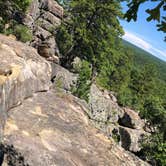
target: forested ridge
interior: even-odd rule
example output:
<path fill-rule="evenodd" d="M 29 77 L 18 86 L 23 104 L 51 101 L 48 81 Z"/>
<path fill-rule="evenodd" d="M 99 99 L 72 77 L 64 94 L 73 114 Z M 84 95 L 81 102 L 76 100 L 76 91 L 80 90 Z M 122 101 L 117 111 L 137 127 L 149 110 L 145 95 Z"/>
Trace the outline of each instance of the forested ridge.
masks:
<path fill-rule="evenodd" d="M 158 76 L 161 80 L 166 81 L 166 62 L 162 60 L 161 60 L 148 52 L 136 46 L 131 43 L 130 43 L 127 41 L 123 40 L 123 43 L 125 47 L 130 47 L 134 53 L 133 55 L 134 55 L 133 59 L 134 65 L 135 65 L 140 68 L 141 66 L 146 64 L 147 63 L 153 64 L 156 68 L 158 71 Z"/>
<path fill-rule="evenodd" d="M 90 85 L 94 82 L 104 88 L 115 92 L 118 102 L 122 106 L 127 106 L 132 108 L 139 112 L 140 116 L 145 119 L 151 135 L 142 142 L 143 149 L 138 155 L 143 159 L 154 165 L 166 165 L 166 73 L 165 63 L 154 58 L 146 58 L 148 57 L 145 52 L 134 47 L 127 43 L 122 41 L 122 37 L 124 34 L 123 28 L 120 24 L 119 19 L 127 18 L 128 21 L 137 19 L 137 12 L 140 5 L 147 1 L 145 0 L 136 1 L 132 0 L 128 1 L 129 10 L 125 15 L 122 11 L 120 0 L 67 0 L 58 2 L 63 5 L 65 12 L 64 17 L 60 27 L 56 29 L 56 41 L 58 45 L 60 53 L 60 61 L 63 66 L 74 72 L 79 74 L 79 78 L 76 87 L 72 88 L 72 93 L 81 98 L 88 101 Z M 1 20 L 0 25 L 0 32 L 6 34 L 14 34 L 18 40 L 25 42 L 32 40 L 31 32 L 22 22 L 22 20 L 30 2 L 29 0 L 19 1 L 15 0 L 13 1 L 9 0 L 5 2 L 0 1 L 1 12 L 0 13 Z M 157 26 L 158 30 L 165 32 L 166 30 L 165 17 L 160 16 L 160 9 L 165 10 L 165 0 L 160 0 L 155 9 L 147 9 L 147 13 L 149 14 L 148 21 L 156 20 L 160 22 Z M 76 58 L 80 59 L 80 63 L 75 65 L 74 62 Z"/>

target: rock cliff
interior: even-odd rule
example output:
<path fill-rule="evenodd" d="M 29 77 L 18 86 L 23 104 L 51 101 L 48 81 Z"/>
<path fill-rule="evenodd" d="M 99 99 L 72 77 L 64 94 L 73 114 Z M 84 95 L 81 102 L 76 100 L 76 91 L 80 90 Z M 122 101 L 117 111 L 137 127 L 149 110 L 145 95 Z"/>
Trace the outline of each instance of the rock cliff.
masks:
<path fill-rule="evenodd" d="M 0 35 L 0 57 L 1 61 L 0 66 L 0 110 L 1 130 L 2 130 L 4 123 L 4 122 L 6 115 L 6 111 L 11 108 L 15 106 L 20 104 L 25 98 L 32 96 L 34 92 L 44 91 L 49 89 L 49 82 L 51 75 L 51 68 L 49 64 L 45 61 L 37 54 L 36 50 L 12 39 L 4 36 Z"/>
<path fill-rule="evenodd" d="M 108 165 L 124 165 L 128 166 L 141 165 L 149 165 L 138 158 L 115 143 L 111 138 L 109 139 L 102 133 L 98 129 L 94 128 L 86 113 L 85 107 L 81 105 L 81 100 L 60 90 L 53 90 L 50 83 L 52 70 L 50 64 L 43 58 L 39 56 L 36 50 L 26 45 L 4 36 L 0 35 L 0 56 L 1 60 L 0 71 L 0 107 L 1 140 L 4 145 L 0 152 L 0 158 L 4 165 L 10 165 L 21 166 L 26 165 L 39 166 L 49 166 L 57 165 L 61 166 L 68 165 L 83 165 L 87 166 L 94 165 L 104 166 Z"/>
<path fill-rule="evenodd" d="M 132 152 L 137 152 L 141 150 L 141 146 L 140 143 L 144 137 L 149 134 L 144 131 L 145 124 L 144 122 L 135 111 L 128 108 L 124 108 L 120 107 L 117 103 L 116 97 L 110 92 L 99 87 L 94 84 L 92 84 L 90 91 L 89 110 L 87 113 L 92 120 L 96 127 L 103 131 L 107 136 L 114 137 L 119 144 L 120 145 L 127 150 L 131 151 Z"/>
<path fill-rule="evenodd" d="M 33 0 L 31 3 L 29 8 L 24 19 L 23 23 L 29 27 L 32 32 L 33 36 L 33 40 L 30 43 L 31 46 L 35 47 L 38 51 L 39 54 L 47 59 L 47 60 L 59 63 L 58 57 L 59 53 L 55 40 L 55 31 L 56 29 L 60 24 L 63 17 L 63 8 L 54 0 Z"/>

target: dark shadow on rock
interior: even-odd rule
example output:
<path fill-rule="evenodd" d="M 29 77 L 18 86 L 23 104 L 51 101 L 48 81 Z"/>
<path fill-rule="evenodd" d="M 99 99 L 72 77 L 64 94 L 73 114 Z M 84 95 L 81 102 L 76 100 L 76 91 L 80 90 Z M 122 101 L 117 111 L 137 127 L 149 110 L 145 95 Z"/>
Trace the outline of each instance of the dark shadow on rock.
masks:
<path fill-rule="evenodd" d="M 0 166 L 5 162 L 8 166 L 29 166 L 29 164 L 26 164 L 24 160 L 24 157 L 20 154 L 22 153 L 17 152 L 17 150 L 15 149 L 13 145 L 6 145 L 0 144 Z"/>

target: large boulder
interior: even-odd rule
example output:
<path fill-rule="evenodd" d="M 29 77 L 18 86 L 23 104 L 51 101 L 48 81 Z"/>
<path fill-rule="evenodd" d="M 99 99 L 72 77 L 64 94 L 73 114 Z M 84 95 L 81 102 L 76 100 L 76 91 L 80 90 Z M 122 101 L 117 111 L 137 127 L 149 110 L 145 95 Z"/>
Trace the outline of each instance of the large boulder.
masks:
<path fill-rule="evenodd" d="M 106 123 L 106 122 L 117 123 L 119 119 L 119 117 L 122 117 L 123 115 L 123 111 L 114 100 L 110 94 L 109 91 L 103 90 L 98 87 L 94 84 L 92 84 L 90 89 L 89 102 L 90 110 L 89 114 L 90 116 L 93 120 Z"/>
<path fill-rule="evenodd" d="M 33 34 L 33 39 L 30 43 L 31 46 L 35 47 L 38 51 L 39 54 L 44 57 L 48 60 L 57 63 L 57 57 L 59 56 L 59 52 L 55 39 L 55 31 L 57 27 L 61 24 L 61 20 L 63 17 L 63 8 L 54 0 L 33 0 L 30 5 L 28 11 L 26 12 L 26 16 L 23 21 L 23 23 L 29 27 Z"/>
<path fill-rule="evenodd" d="M 6 115 L 6 111 L 15 106 L 19 104 L 26 98 L 31 96 L 36 92 L 48 90 L 50 86 L 51 70 L 49 63 L 42 58 L 37 54 L 36 50 L 28 46 L 16 41 L 11 38 L 1 35 L 0 36 L 0 57 L 1 61 L 0 66 L 0 125 L 2 130 L 4 124 Z"/>
<path fill-rule="evenodd" d="M 141 150 L 141 143 L 145 135 L 147 135 L 147 133 L 143 130 L 136 130 L 129 128 L 120 126 L 119 128 L 120 140 L 120 144 L 123 148 L 132 152 L 137 152 Z"/>
<path fill-rule="evenodd" d="M 88 115 L 91 120 L 92 120 L 94 125 L 105 133 L 109 136 L 115 139 L 119 144 L 120 145 L 127 150 L 134 152 L 137 152 L 141 150 L 140 142 L 141 142 L 145 135 L 147 135 L 147 134 L 144 130 L 145 123 L 144 122 L 139 116 L 137 112 L 128 108 L 122 108 L 117 104 L 117 100 L 113 93 L 109 91 L 101 89 L 97 85 L 93 84 L 92 85 L 90 89 L 89 106 Z"/>
<path fill-rule="evenodd" d="M 143 139 L 148 133 L 144 131 L 145 123 L 140 117 L 138 114 L 138 112 L 136 112 L 133 110 L 128 108 L 124 108 L 124 113 L 123 117 L 119 118 L 119 120 L 118 122 L 120 126 L 119 128 L 120 142 L 121 146 L 125 148 L 125 149 L 133 152 L 137 152 L 141 150 L 141 143 Z"/>
<path fill-rule="evenodd" d="M 121 165 L 128 166 L 149 165 L 142 161 L 116 144 L 90 125 L 89 121 L 82 108 L 77 102 L 73 96 L 65 93 L 53 91 L 49 91 L 47 92 L 37 93 L 35 96 L 24 101 L 22 105 L 16 107 L 9 111 L 8 119 L 5 128 L 5 139 L 4 144 L 10 145 L 14 145 L 14 155 L 19 152 L 20 156 L 24 157 L 24 164 L 28 164 L 32 166 L 51 166 L 55 165 L 60 166 L 73 166 L 77 165 L 82 166 L 117 166 Z M 9 163 L 8 158 L 6 158 L 5 163 Z M 15 158 L 18 159 L 17 155 Z"/>
<path fill-rule="evenodd" d="M 145 125 L 144 121 L 142 120 L 138 114 L 138 112 L 135 112 L 135 111 L 128 108 L 124 108 L 124 113 L 123 117 L 119 119 L 119 121 L 120 125 L 131 128 L 136 129 L 143 129 L 143 128 Z"/>

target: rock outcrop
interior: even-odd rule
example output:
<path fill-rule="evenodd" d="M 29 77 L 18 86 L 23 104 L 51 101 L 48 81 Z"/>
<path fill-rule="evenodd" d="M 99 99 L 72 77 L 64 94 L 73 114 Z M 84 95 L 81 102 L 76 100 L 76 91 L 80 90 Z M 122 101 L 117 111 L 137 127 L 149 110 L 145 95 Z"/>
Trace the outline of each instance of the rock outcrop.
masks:
<path fill-rule="evenodd" d="M 118 121 L 119 117 L 122 117 L 123 115 L 123 110 L 119 107 L 117 103 L 112 100 L 109 92 L 105 90 L 101 90 L 94 84 L 92 84 L 90 90 L 90 94 L 89 101 L 90 109 L 91 111 L 89 113 L 91 118 L 95 120 L 96 121 L 103 122 L 107 122 L 116 123 Z"/>
<path fill-rule="evenodd" d="M 128 108 L 121 108 L 117 103 L 116 97 L 110 92 L 106 90 L 101 89 L 94 84 L 92 84 L 90 91 L 89 109 L 88 114 L 97 128 L 98 128 L 108 135 L 108 136 L 115 137 L 116 139 L 123 148 L 132 152 L 137 152 L 141 150 L 140 143 L 144 137 L 144 136 L 148 134 L 144 131 L 144 127 L 145 123 L 144 122 L 139 116 L 136 112 Z"/>
<path fill-rule="evenodd" d="M 27 165 L 36 166 L 51 166 L 55 165 L 60 166 L 72 166 L 76 165 L 83 166 L 120 165 L 132 166 L 149 165 L 129 152 L 127 152 L 121 147 L 114 143 L 114 142 L 111 138 L 109 139 L 97 129 L 95 129 L 86 115 L 86 112 L 80 103 L 78 98 L 60 91 L 53 90 L 49 90 L 50 85 L 49 81 L 51 78 L 51 66 L 41 57 L 37 53 L 34 49 L 19 42 L 10 39 L 4 36 L 0 35 L 0 56 L 1 60 L 0 81 L 0 110 L 1 126 L 5 125 L 3 133 L 3 144 L 5 145 L 0 152 L 0 159 L 3 163 L 3 165 L 8 165 L 23 166 Z"/>
<path fill-rule="evenodd" d="M 53 88 L 60 88 L 66 90 L 66 91 L 70 91 L 72 87 L 74 87 L 76 85 L 78 77 L 78 74 L 75 74 L 70 72 L 66 69 L 59 65 L 54 63 L 51 63 L 52 69 L 52 76 Z"/>
<path fill-rule="evenodd" d="M 4 135 L 5 133 L 5 144 L 13 144 L 18 151 L 24 156 L 24 161 L 28 164 L 32 166 L 49 166 L 53 165 L 62 166 L 73 166 L 77 165 L 82 166 L 97 166 L 106 165 L 110 166 L 117 165 L 115 166 L 124 165 L 128 166 L 141 165 L 148 165 L 130 153 L 125 151 L 124 149 L 114 143 L 112 139 L 111 141 L 96 129 L 91 126 L 81 107 L 76 103 L 72 95 L 68 95 L 64 93 L 58 93 L 55 91 L 50 91 L 48 92 L 38 93 L 32 98 L 25 100 L 22 105 L 11 110 L 10 109 L 8 120 L 7 119 Z"/>
<path fill-rule="evenodd" d="M 31 4 L 24 20 L 24 24 L 28 26 L 31 30 L 33 34 L 33 39 L 30 44 L 31 46 L 35 47 L 38 51 L 39 54 L 47 59 L 47 60 L 52 61 L 58 63 L 59 61 L 58 57 L 59 53 L 56 42 L 55 41 L 55 31 L 56 29 L 60 24 L 63 17 L 63 8 L 54 0 L 33 0 Z"/>
<path fill-rule="evenodd" d="M 137 112 L 134 111 L 128 108 L 127 108 L 122 109 L 124 110 L 124 114 L 122 118 L 119 119 L 119 123 L 120 125 L 134 129 L 143 129 L 145 124 L 144 122 L 140 117 Z"/>
<path fill-rule="evenodd" d="M 137 152 L 141 150 L 141 148 L 140 144 L 142 141 L 145 135 L 147 135 L 147 133 L 143 130 L 136 130 L 129 128 L 121 126 L 119 126 L 120 142 L 120 144 L 123 148 L 132 152 Z"/>
<path fill-rule="evenodd" d="M 0 66 L 0 112 L 1 130 L 2 130 L 4 123 L 4 122 L 6 115 L 6 111 L 15 106 L 20 104 L 24 99 L 31 96 L 36 92 L 48 90 L 50 85 L 51 69 L 50 65 L 42 58 L 37 54 L 36 50 L 28 46 L 16 41 L 2 35 L 0 35 L 0 57 L 1 61 Z"/>

